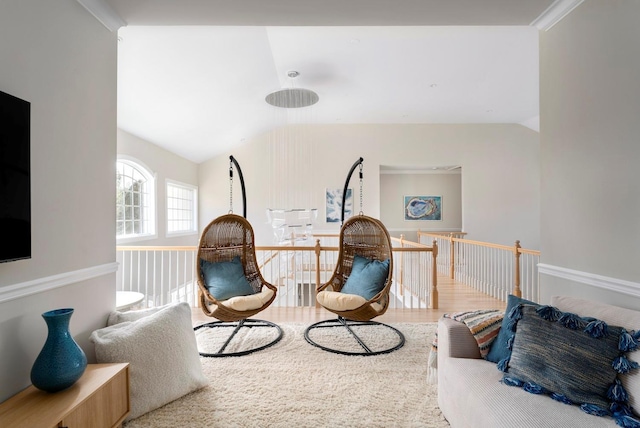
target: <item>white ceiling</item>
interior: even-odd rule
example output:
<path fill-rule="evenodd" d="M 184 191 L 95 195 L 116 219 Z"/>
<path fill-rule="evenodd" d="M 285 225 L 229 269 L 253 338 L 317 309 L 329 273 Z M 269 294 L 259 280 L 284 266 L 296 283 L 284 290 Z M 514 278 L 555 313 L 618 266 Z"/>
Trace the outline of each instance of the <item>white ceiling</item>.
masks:
<path fill-rule="evenodd" d="M 181 0 L 90 0 L 110 7 L 129 25 L 119 29 L 118 88 L 118 127 L 197 163 L 227 151 L 257 135 L 282 124 L 282 118 L 263 99 L 269 93 L 284 87 L 303 87 L 316 91 L 321 101 L 307 110 L 307 121 L 318 123 L 518 123 L 536 129 L 538 118 L 538 28 L 528 25 L 546 10 L 553 0 L 278 0 Z M 286 76 L 288 70 L 300 71 L 300 76 L 293 81 Z"/>

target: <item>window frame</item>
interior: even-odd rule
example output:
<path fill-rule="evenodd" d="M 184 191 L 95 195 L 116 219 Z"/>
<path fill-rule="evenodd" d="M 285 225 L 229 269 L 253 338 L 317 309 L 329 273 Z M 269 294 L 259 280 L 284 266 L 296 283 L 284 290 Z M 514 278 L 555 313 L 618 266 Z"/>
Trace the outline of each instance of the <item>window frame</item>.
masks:
<path fill-rule="evenodd" d="M 198 233 L 198 186 L 167 178 L 165 181 L 165 200 L 166 230 L 166 236 L 171 237 L 193 235 Z M 175 231 L 170 231 L 170 217 L 169 213 L 170 209 L 169 198 L 169 186 L 173 186 L 177 188 L 181 188 L 192 192 L 191 210 L 193 218 L 192 223 L 192 229 Z"/>
<path fill-rule="evenodd" d="M 158 235 L 157 228 L 157 176 L 148 166 L 136 158 L 124 155 L 118 155 L 116 163 L 116 179 L 117 181 L 118 163 L 122 163 L 129 166 L 143 175 L 146 180 L 146 196 L 148 200 L 147 209 L 149 210 L 147 222 L 147 227 L 148 231 L 145 233 L 121 235 L 117 235 L 117 224 L 118 220 L 117 215 L 118 204 L 117 197 L 118 189 L 116 180 L 116 217 L 115 221 L 116 227 L 116 244 L 123 244 L 145 240 L 156 239 Z"/>

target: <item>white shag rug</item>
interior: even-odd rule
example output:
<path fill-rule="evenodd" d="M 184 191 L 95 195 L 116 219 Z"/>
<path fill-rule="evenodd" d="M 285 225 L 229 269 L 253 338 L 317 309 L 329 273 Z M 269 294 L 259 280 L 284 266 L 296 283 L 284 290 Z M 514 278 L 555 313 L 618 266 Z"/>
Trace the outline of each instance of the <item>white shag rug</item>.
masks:
<path fill-rule="evenodd" d="M 250 428 L 363 427 L 449 427 L 437 406 L 437 387 L 427 383 L 427 369 L 430 346 L 436 327 L 435 323 L 414 324 L 398 323 L 392 325 L 405 334 L 406 342 L 404 347 L 391 353 L 374 356 L 352 356 L 329 353 L 311 345 L 304 338 L 305 324 L 279 324 L 284 333 L 282 340 L 274 346 L 246 356 L 218 358 L 201 358 L 203 369 L 210 382 L 208 386 L 125 424 L 125 428 L 192 427 Z M 227 329 L 204 328 L 195 331 L 200 352 L 212 352 Z M 312 338 L 323 345 L 335 340 L 348 348 L 351 339 L 339 329 L 314 329 Z M 369 328 L 359 332 L 367 344 L 395 340 L 395 334 L 390 335 L 379 327 Z M 262 343 L 271 333 L 263 328 L 247 329 L 237 343 Z"/>

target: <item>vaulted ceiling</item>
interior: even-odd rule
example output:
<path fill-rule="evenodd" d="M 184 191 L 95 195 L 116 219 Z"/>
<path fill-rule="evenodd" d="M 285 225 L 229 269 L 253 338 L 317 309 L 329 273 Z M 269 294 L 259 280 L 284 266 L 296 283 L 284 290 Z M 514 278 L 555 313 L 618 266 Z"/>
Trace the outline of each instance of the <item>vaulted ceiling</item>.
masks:
<path fill-rule="evenodd" d="M 266 95 L 281 88 L 302 87 L 315 91 L 321 100 L 307 109 L 305 121 L 324 124 L 416 123 L 518 123 L 536 130 L 538 125 L 538 32 L 542 25 L 550 25 L 580 0 L 291 0 L 78 0 L 110 29 L 119 29 L 118 62 L 118 127 L 197 163 L 209 159 L 288 121 L 264 100 Z M 301 76 L 291 80 L 286 72 L 296 70 Z"/>

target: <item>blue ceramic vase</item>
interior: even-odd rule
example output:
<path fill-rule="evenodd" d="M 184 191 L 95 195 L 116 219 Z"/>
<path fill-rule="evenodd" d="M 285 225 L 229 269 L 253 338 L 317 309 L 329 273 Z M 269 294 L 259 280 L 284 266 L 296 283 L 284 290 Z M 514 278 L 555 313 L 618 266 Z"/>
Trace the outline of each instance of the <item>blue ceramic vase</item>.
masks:
<path fill-rule="evenodd" d="M 48 328 L 48 335 L 46 341 L 31 370 L 31 382 L 37 388 L 49 392 L 56 392 L 67 388 L 74 384 L 83 374 L 87 365 L 87 360 L 83 351 L 74 340 L 69 331 L 69 321 L 75 309 L 69 308 L 52 310 L 42 314 Z"/>

